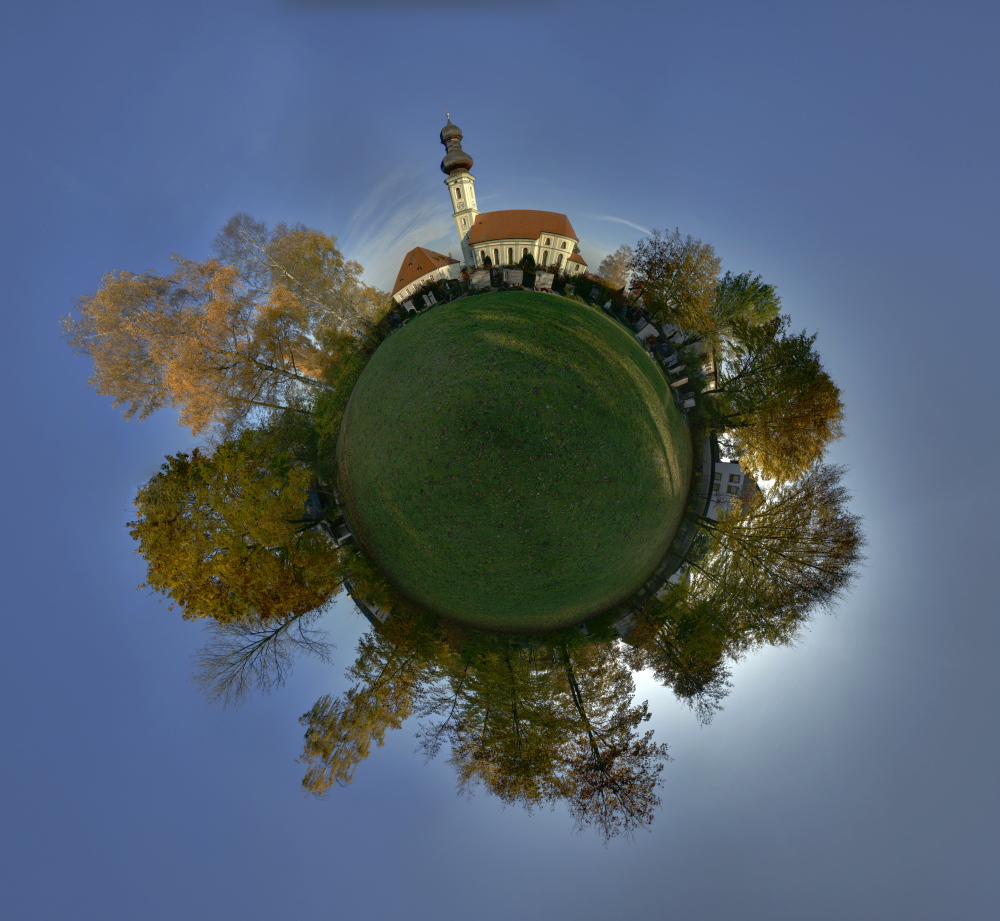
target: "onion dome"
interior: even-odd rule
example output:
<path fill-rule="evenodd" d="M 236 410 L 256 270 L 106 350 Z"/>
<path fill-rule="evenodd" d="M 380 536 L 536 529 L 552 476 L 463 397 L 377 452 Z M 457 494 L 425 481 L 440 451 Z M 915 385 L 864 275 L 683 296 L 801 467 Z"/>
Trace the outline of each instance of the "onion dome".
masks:
<path fill-rule="evenodd" d="M 442 144 L 446 146 L 446 153 L 441 164 L 442 170 L 446 175 L 458 170 L 470 170 L 473 164 L 473 159 L 461 148 L 462 133 L 460 129 L 452 123 L 448 115 L 447 125 L 441 130 L 440 136 Z"/>
<path fill-rule="evenodd" d="M 448 115 L 446 126 L 441 130 L 440 134 L 441 142 L 447 145 L 447 141 L 453 138 L 457 138 L 460 142 L 463 136 L 460 128 L 453 124 L 450 119 L 450 115 Z"/>

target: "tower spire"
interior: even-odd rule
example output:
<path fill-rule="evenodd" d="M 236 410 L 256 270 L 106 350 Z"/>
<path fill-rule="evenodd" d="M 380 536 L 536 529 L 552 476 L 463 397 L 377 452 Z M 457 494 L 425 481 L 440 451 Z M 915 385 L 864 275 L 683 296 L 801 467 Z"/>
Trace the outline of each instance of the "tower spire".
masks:
<path fill-rule="evenodd" d="M 464 258 L 467 265 L 475 265 L 475 258 L 469 243 L 469 232 L 479 213 L 475 202 L 474 178 L 469 171 L 473 164 L 473 160 L 462 148 L 461 143 L 463 135 L 461 131 L 450 119 L 450 112 L 446 111 L 447 123 L 440 133 L 440 140 L 447 150 L 440 166 L 446 177 L 445 182 L 449 189 L 456 229 L 460 238 Z"/>
<path fill-rule="evenodd" d="M 470 170 L 473 164 L 472 158 L 462 149 L 461 142 L 463 135 L 460 129 L 451 122 L 449 113 L 447 113 L 447 124 L 441 131 L 440 136 L 442 144 L 446 146 L 446 153 L 441 164 L 441 169 L 446 175 L 450 175 L 457 170 Z"/>

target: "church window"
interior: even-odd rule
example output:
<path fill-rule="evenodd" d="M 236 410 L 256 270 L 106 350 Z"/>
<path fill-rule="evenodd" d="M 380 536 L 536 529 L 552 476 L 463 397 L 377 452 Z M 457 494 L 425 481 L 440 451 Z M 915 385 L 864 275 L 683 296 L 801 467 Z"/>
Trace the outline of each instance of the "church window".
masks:
<path fill-rule="evenodd" d="M 482 250 L 480 253 L 481 260 L 481 264 L 485 265 L 487 260 L 487 255 L 486 250 Z"/>
<path fill-rule="evenodd" d="M 561 249 L 565 250 L 567 247 L 567 245 L 565 241 L 564 240 L 561 244 Z"/>
<path fill-rule="evenodd" d="M 462 226 L 463 230 L 467 228 L 467 219 L 463 217 L 462 220 Z"/>
<path fill-rule="evenodd" d="M 509 247 L 507 251 L 508 254 L 507 257 L 508 264 L 514 264 L 514 251 L 512 247 Z"/>
<path fill-rule="evenodd" d="M 543 266 L 547 265 L 548 257 L 548 252 L 546 249 L 542 254 L 542 264 Z"/>
<path fill-rule="evenodd" d="M 462 196 L 462 192 L 461 187 L 456 187 L 456 198 L 461 200 Z"/>
<path fill-rule="evenodd" d="M 551 238 L 546 237 L 545 244 L 546 246 L 550 246 L 551 244 Z"/>
<path fill-rule="evenodd" d="M 493 258 L 494 264 L 498 265 L 500 261 L 499 252 L 498 248 L 493 248 Z"/>
<path fill-rule="evenodd" d="M 557 268 L 561 267 L 563 258 L 562 253 L 558 254 L 556 264 Z"/>
<path fill-rule="evenodd" d="M 526 248 L 523 248 L 522 257 L 523 258 L 527 256 L 529 252 L 528 248 L 524 247 Z"/>

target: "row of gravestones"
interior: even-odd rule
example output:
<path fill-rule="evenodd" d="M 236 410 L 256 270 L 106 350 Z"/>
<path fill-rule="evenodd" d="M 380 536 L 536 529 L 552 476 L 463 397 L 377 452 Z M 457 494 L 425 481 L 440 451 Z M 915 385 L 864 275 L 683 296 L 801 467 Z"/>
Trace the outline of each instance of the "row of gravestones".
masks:
<path fill-rule="evenodd" d="M 428 308 L 437 304 L 436 298 L 433 292 L 427 292 L 421 296 L 424 308 Z M 417 308 L 413 303 L 412 299 L 408 299 L 403 302 L 402 305 L 408 312 L 416 312 Z"/>
<path fill-rule="evenodd" d="M 470 277 L 470 283 L 472 287 L 480 290 L 490 287 L 492 283 L 492 277 L 490 269 L 480 269 L 472 273 Z M 505 269 L 503 271 L 503 285 L 522 286 L 524 271 L 519 269 Z M 547 272 L 535 272 L 535 290 L 551 290 L 555 274 Z M 436 305 L 437 301 L 433 292 L 428 292 L 420 296 L 423 302 L 423 309 Z M 419 308 L 414 304 L 412 298 L 404 301 L 401 305 L 409 312 L 416 312 Z"/>
<path fill-rule="evenodd" d="M 492 272 L 488 269 L 478 269 L 470 275 L 470 283 L 474 288 L 482 289 L 492 286 Z M 520 269 L 503 268 L 503 285 L 518 286 L 523 284 L 524 271 Z M 551 290 L 554 274 L 548 272 L 540 271 L 535 273 L 535 282 L 534 286 L 536 290 L 542 289 Z"/>

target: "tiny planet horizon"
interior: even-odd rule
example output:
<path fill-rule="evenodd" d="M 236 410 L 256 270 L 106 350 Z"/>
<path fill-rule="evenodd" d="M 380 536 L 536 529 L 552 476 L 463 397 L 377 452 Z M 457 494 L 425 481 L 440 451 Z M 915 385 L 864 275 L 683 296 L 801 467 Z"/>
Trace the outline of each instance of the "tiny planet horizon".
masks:
<path fill-rule="evenodd" d="M 358 381 L 343 419 L 338 446 L 339 489 L 352 530 L 360 545 L 398 591 L 428 611 L 485 629 L 524 632 L 561 628 L 608 610 L 634 593 L 663 559 L 680 524 L 691 481 L 691 441 L 662 372 L 626 329 L 592 306 L 549 295 L 519 290 L 476 295 L 442 305 L 410 321 L 379 347 Z"/>

